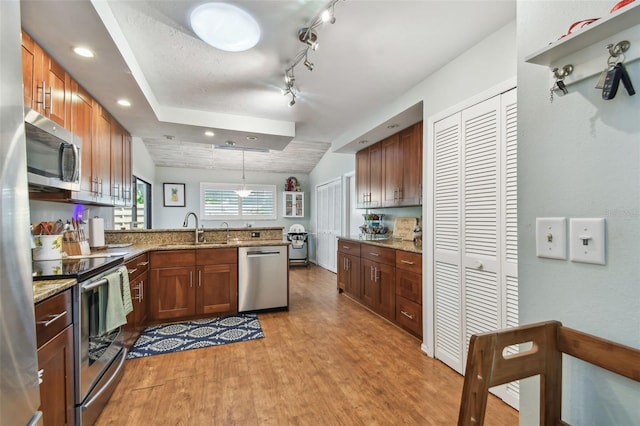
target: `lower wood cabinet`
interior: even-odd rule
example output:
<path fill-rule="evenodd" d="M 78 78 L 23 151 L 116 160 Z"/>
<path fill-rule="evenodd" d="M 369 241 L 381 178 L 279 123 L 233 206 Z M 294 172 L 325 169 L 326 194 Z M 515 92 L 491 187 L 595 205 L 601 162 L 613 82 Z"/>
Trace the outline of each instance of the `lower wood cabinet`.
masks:
<path fill-rule="evenodd" d="M 150 308 L 150 320 L 154 321 L 170 319 L 181 319 L 208 314 L 228 314 L 237 313 L 237 249 L 213 249 L 161 251 L 151 253 L 150 262 L 151 269 L 149 294 Z"/>
<path fill-rule="evenodd" d="M 74 357 L 72 311 L 72 290 L 70 289 L 35 305 L 38 367 L 41 372 L 40 396 L 41 402 L 40 410 L 43 414 L 43 426 L 74 425 L 74 382 Z"/>
<path fill-rule="evenodd" d="M 422 337 L 422 254 L 414 253 L 370 244 L 338 239 L 338 271 L 337 278 L 338 290 L 345 293 L 377 313 L 392 321 L 416 336 Z"/>
<path fill-rule="evenodd" d="M 149 263 L 148 254 L 145 253 L 134 258 L 125 263 L 129 274 L 129 282 L 133 311 L 127 315 L 127 324 L 123 326 L 126 347 L 130 349 L 146 326 L 148 319 L 148 298 L 149 290 L 148 267 Z"/>

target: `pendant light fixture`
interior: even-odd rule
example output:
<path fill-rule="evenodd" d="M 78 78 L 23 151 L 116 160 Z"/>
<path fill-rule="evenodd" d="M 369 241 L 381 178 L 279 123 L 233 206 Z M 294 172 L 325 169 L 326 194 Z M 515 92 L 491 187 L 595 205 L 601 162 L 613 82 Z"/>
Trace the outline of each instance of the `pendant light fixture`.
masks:
<path fill-rule="evenodd" d="M 242 186 L 240 190 L 236 190 L 237 195 L 242 198 L 248 197 L 251 193 L 252 191 L 246 188 L 245 179 L 245 163 L 244 156 L 245 152 L 243 148 L 242 153 Z"/>

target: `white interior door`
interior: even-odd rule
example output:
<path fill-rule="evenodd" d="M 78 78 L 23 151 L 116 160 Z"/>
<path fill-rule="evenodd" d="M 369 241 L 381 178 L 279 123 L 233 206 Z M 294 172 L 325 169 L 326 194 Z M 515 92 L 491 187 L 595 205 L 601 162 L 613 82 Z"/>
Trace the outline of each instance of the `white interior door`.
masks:
<path fill-rule="evenodd" d="M 316 188 L 317 212 L 316 211 L 317 223 L 317 241 L 316 254 L 318 265 L 333 272 L 337 272 L 337 238 L 341 232 L 342 200 L 341 179 L 337 179 L 326 184 L 320 185 Z"/>

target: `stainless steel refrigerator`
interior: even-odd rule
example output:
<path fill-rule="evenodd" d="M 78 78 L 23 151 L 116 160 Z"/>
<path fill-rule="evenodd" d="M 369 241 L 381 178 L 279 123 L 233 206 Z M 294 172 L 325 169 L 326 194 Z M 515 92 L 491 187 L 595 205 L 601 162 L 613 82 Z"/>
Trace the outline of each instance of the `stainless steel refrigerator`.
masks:
<path fill-rule="evenodd" d="M 39 423 L 41 417 L 36 343 L 30 246 L 30 218 L 27 179 L 22 80 L 20 29 L 20 3 L 16 0 L 0 0 L 0 164 L 0 219 L 1 223 L 0 240 L 0 425 L 26 425 Z"/>

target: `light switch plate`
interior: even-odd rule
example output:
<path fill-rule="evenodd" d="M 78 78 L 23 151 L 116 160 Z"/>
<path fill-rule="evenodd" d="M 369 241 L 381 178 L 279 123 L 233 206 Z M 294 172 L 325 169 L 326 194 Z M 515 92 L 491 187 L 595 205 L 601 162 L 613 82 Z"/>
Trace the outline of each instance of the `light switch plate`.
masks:
<path fill-rule="evenodd" d="M 605 265 L 605 218 L 572 218 L 570 221 L 570 261 Z"/>
<path fill-rule="evenodd" d="M 539 257 L 564 260 L 567 259 L 567 239 L 566 217 L 551 217 L 549 218 L 536 218 L 536 255 Z"/>

